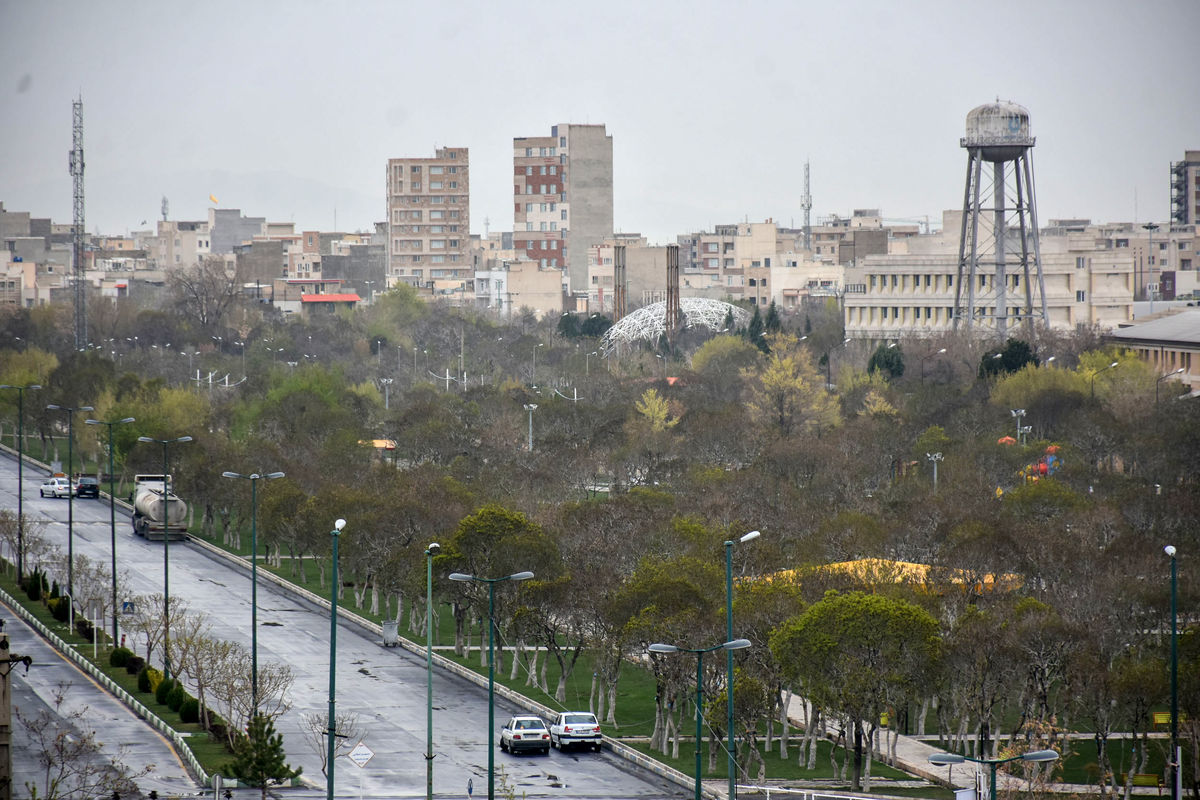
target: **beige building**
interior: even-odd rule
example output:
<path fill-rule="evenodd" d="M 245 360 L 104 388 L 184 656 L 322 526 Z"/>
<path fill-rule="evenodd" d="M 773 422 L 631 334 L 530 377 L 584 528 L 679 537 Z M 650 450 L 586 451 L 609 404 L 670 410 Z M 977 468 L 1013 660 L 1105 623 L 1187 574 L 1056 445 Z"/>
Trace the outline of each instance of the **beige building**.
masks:
<path fill-rule="evenodd" d="M 612 137 L 606 133 L 604 125 L 561 124 L 552 127 L 550 136 L 513 138 L 514 177 L 514 215 L 513 246 L 524 257 L 537 263 L 539 268 L 565 268 L 570 293 L 582 296 L 589 294 L 588 249 L 613 235 L 613 176 Z"/>
<path fill-rule="evenodd" d="M 847 336 L 878 341 L 931 334 L 952 328 L 955 300 L 961 211 L 948 211 L 941 233 L 893 242 L 889 255 L 870 255 L 845 268 L 844 316 Z M 1132 320 L 1133 260 L 1127 248 L 1110 248 L 1101 226 L 1088 226 L 1083 231 L 1046 229 L 1040 237 L 1048 325 L 1061 329 L 1095 325 L 1106 330 Z M 1018 296 L 1024 293 L 1021 274 L 1008 274 L 1007 293 Z M 981 275 L 980 291 L 986 291 L 993 276 Z"/>
<path fill-rule="evenodd" d="M 386 281 L 388 289 L 399 281 L 427 289 L 456 282 L 461 286 L 471 279 L 472 267 L 470 257 L 469 153 L 466 147 L 437 148 L 434 158 L 394 158 L 387 161 L 388 264 Z"/>

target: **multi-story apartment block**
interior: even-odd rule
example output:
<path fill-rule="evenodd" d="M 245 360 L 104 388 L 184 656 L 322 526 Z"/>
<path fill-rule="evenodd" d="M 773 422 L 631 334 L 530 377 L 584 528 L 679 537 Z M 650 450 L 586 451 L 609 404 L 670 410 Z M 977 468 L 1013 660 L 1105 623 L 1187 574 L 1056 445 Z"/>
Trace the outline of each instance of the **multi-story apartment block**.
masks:
<path fill-rule="evenodd" d="M 469 154 L 466 147 L 437 148 L 434 158 L 394 158 L 387 161 L 388 288 L 402 281 L 425 289 L 448 281 L 465 283 L 472 276 L 468 253 L 470 245 Z"/>
<path fill-rule="evenodd" d="M 1183 225 L 1193 225 L 1200 224 L 1200 150 L 1185 151 L 1184 160 L 1171 164 L 1171 223 Z"/>
<path fill-rule="evenodd" d="M 514 248 L 543 268 L 565 268 L 569 292 L 586 297 L 589 291 L 588 250 L 613 234 L 613 206 L 612 137 L 606 133 L 604 125 L 561 124 L 552 127 L 550 136 L 514 138 Z"/>
<path fill-rule="evenodd" d="M 145 241 L 143 245 L 158 269 L 166 271 L 193 266 L 199 263 L 203 257 L 211 252 L 211 240 L 208 221 L 174 221 L 162 220 L 157 223 L 157 233 Z"/>
<path fill-rule="evenodd" d="M 892 252 L 885 255 L 869 255 L 845 269 L 844 317 L 847 337 L 880 340 L 932 334 L 952 328 L 958 264 L 958 211 L 946 212 L 943 232 L 892 243 Z M 1090 225 L 1082 231 L 1047 228 L 1040 237 L 1048 325 L 1057 329 L 1092 325 L 1107 329 L 1131 320 L 1135 262 L 1127 247 L 1110 247 L 1106 228 Z M 1022 274 L 1007 275 L 1009 293 L 1023 293 Z M 979 275 L 980 288 L 985 290 L 994 276 Z"/>

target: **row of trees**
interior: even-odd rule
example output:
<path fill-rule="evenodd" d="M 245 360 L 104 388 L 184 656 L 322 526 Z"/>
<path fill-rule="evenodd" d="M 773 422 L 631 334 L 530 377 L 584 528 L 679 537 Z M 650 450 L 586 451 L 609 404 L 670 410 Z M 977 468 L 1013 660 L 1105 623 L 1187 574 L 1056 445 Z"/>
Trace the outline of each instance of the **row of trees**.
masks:
<path fill-rule="evenodd" d="M 306 557 L 324 583 L 332 519 L 349 520 L 340 547 L 357 605 L 414 622 L 422 616 L 424 547 L 442 541 L 436 574 L 533 570 L 537 577 L 504 602 L 503 629 L 514 645 L 542 646 L 561 676 L 583 646 L 598 654 L 596 704 L 610 724 L 620 724 L 614 701 L 622 663 L 652 640 L 707 647 L 723 637 L 722 541 L 754 527 L 765 534 L 738 555 L 738 582 L 735 632 L 755 627 L 738 686 L 739 736 L 756 736 L 792 688 L 811 696 L 826 722 L 876 719 L 825 693 L 797 639 L 777 655 L 770 646 L 834 589 L 911 603 L 935 620 L 937 660 L 918 685 L 872 690 L 882 704 L 906 703 L 916 716 L 936 697 L 939 733 L 987 751 L 997 738 L 1060 727 L 1095 731 L 1102 744 L 1112 731 L 1145 732 L 1140 698 L 1082 679 L 1084 658 L 1114 676 L 1133 663 L 1161 669 L 1167 568 L 1161 545 L 1173 542 L 1181 552 L 1181 609 L 1195 602 L 1186 555 L 1197 547 L 1200 414 L 1139 360 L 1102 345 L 1092 330 L 1066 335 L 1043 331 L 1027 342 L 993 343 L 949 335 L 872 351 L 843 343 L 835 312 L 818 306 L 755 331 L 691 337 L 601 361 L 579 327 L 520 318 L 506 322 L 458 311 L 424 307 L 400 290 L 330 326 L 260 322 L 241 338 L 211 342 L 195 360 L 233 373 L 244 356 L 248 380 L 231 390 L 182 383 L 178 362 L 139 345 L 80 354 L 29 346 L 0 356 L 0 377 L 7 383 L 38 382 L 48 388 L 26 395 L 27 409 L 78 397 L 104 419 L 135 416 L 139 424 L 117 429 L 116 459 L 126 472 L 155 469 L 158 453 L 134 445 L 137 435 L 196 437 L 172 453 L 179 487 L 209 526 L 237 530 L 249 512 L 249 488 L 218 479 L 221 469 L 288 473 L 260 491 L 260 540 L 287 574 Z M 941 571 L 921 587 L 818 568 L 863 557 L 921 563 Z M 463 625 L 481 609 L 469 586 L 438 583 L 439 594 Z M 1017 475 L 1054 444 L 1064 465 L 1053 478 L 1027 484 Z M 655 659 L 667 701 L 685 689 L 687 666 Z M 996 444 L 1013 430 L 1012 409 L 1024 409 L 1029 444 Z M 62 435 L 58 419 L 26 417 L 38 435 Z M 375 438 L 396 443 L 382 463 L 368 443 Z M 1019 576 L 999 591 L 972 591 L 1003 575 Z M 447 365 L 460 382 L 433 382 L 434 366 Z M 714 702 L 724 687 L 716 668 L 705 683 Z M 942 454 L 936 491 L 925 454 Z M 1034 633 L 1046 651 L 1020 658 Z M 1024 716 L 1021 725 L 997 728 L 1011 709 Z M 386 406 L 376 377 L 393 377 Z M 525 443 L 532 412 L 534 451 Z"/>

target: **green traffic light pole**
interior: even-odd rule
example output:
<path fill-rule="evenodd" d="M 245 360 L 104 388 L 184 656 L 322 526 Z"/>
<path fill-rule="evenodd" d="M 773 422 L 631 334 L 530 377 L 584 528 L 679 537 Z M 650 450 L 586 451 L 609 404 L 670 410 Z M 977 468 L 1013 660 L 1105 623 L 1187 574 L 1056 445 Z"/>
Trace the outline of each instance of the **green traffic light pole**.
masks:
<path fill-rule="evenodd" d="M 136 421 L 132 416 L 123 419 L 111 421 L 103 421 L 91 419 L 84 420 L 86 425 L 107 425 L 108 437 L 108 460 L 110 483 L 109 490 L 110 502 L 111 569 L 112 589 L 112 646 L 116 647 L 118 643 L 118 595 L 115 520 L 115 500 L 113 449 L 113 429 L 114 425 L 132 423 Z"/>
<path fill-rule="evenodd" d="M 452 581 L 484 583 L 488 586 L 489 603 L 488 608 L 489 632 L 489 661 L 488 684 L 489 710 L 488 727 L 488 800 L 495 800 L 494 787 L 494 634 L 494 594 L 495 584 L 506 581 L 522 581 L 534 577 L 533 572 L 525 571 L 497 578 L 486 578 L 460 573 L 451 573 L 448 577 Z"/>
<path fill-rule="evenodd" d="M 426 631 L 427 637 L 426 657 L 427 663 L 427 750 L 425 756 L 427 763 L 427 789 L 426 796 L 427 800 L 433 800 L 433 717 L 432 662 L 433 616 L 432 568 L 433 558 L 440 552 L 440 545 L 435 542 L 429 545 L 425 551 L 427 566 L 427 607 L 426 611 L 427 619 Z"/>
<path fill-rule="evenodd" d="M 162 484 L 162 500 L 164 559 L 164 640 L 163 644 L 164 666 L 164 680 L 170 679 L 169 641 L 169 548 L 170 533 L 168 529 L 170 485 L 168 463 L 168 446 L 173 443 L 183 443 L 192 441 L 192 436 L 184 436 L 173 439 L 160 440 L 151 437 L 141 436 L 137 441 L 145 443 L 156 443 L 162 445 L 163 455 Z"/>
<path fill-rule="evenodd" d="M 69 629 L 74 630 L 73 556 L 73 501 L 75 490 L 71 475 L 73 464 L 73 420 L 75 412 L 95 410 L 90 406 L 69 407 L 51 404 L 45 407 L 49 410 L 62 411 L 67 413 L 68 428 L 68 454 L 66 474 L 68 485 L 68 567 Z"/>
<path fill-rule="evenodd" d="M 257 621 L 257 503 L 256 486 L 259 479 L 272 480 L 285 477 L 285 472 L 276 472 L 267 474 L 253 473 L 249 475 L 226 471 L 221 476 L 228 478 L 237 478 L 249 480 L 251 485 L 252 517 L 252 542 L 251 565 L 252 588 L 251 597 L 252 612 L 251 625 L 252 640 L 251 657 L 251 674 L 252 718 L 258 714 Z"/>
<path fill-rule="evenodd" d="M 15 389 L 18 393 L 18 428 L 17 432 L 18 466 L 18 495 L 17 564 L 17 578 L 19 586 L 23 578 L 24 533 L 23 500 L 23 395 L 25 390 L 41 390 L 41 385 L 31 384 L 22 386 L 12 385 L 0 385 L 0 389 Z"/>
<path fill-rule="evenodd" d="M 1037 750 L 1006 758 L 997 759 L 975 758 L 954 753 L 936 753 L 929 757 L 929 762 L 938 766 L 946 766 L 962 763 L 966 761 L 990 766 L 990 792 L 988 800 L 996 800 L 997 769 L 999 765 L 1016 761 L 1039 762 L 1047 762 L 1056 760 L 1060 757 L 1058 752 L 1053 750 Z"/>
<path fill-rule="evenodd" d="M 1171 665 L 1170 690 L 1171 694 L 1170 727 L 1171 755 L 1169 762 L 1171 773 L 1171 800 L 1180 800 L 1181 774 L 1181 755 L 1178 743 L 1178 662 L 1177 641 L 1178 637 L 1177 626 L 1177 573 L 1176 548 L 1172 545 L 1168 545 L 1163 549 L 1171 561 L 1170 595 L 1171 633 L 1170 653 Z"/>
<path fill-rule="evenodd" d="M 736 738 L 734 734 L 734 693 L 733 650 L 727 650 L 727 675 L 726 688 L 727 697 L 728 783 L 728 800 L 734 800 L 736 796 Z M 724 542 L 726 566 L 726 603 L 727 641 L 733 640 L 732 599 L 732 550 L 735 543 L 732 539 Z M 760 532 L 755 530 L 741 536 L 736 542 L 745 543 L 760 536 Z"/>
<path fill-rule="evenodd" d="M 334 800 L 335 772 L 335 744 L 336 732 L 335 709 L 336 643 L 338 580 L 338 543 L 340 535 L 346 524 L 345 519 L 337 519 L 330 534 L 332 538 L 332 559 L 330 651 L 327 744 L 327 800 Z"/>
<path fill-rule="evenodd" d="M 696 693 L 695 703 L 696 712 L 694 800 L 701 800 L 702 796 L 701 775 L 702 777 L 701 751 L 703 711 L 703 655 L 720 649 L 730 651 L 748 648 L 752 644 L 747 638 L 727 641 L 709 648 L 695 649 L 660 643 L 651 644 L 647 649 L 653 653 L 670 653 L 683 652 L 697 654 Z"/>

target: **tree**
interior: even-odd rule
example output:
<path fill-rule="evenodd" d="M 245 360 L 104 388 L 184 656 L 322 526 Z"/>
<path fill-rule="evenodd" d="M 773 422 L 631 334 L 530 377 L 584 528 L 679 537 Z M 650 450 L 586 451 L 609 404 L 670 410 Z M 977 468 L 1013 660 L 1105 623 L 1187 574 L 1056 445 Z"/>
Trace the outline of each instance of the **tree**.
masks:
<path fill-rule="evenodd" d="M 980 378 L 992 377 L 1004 373 L 1015 373 L 1029 364 L 1036 366 L 1040 363 L 1029 344 L 1025 341 L 1009 338 L 1002 349 L 986 351 L 981 357 L 978 374 Z"/>
<path fill-rule="evenodd" d="M 209 257 L 203 259 L 201 263 L 189 268 L 171 273 L 168 286 L 173 296 L 176 309 L 186 319 L 196 324 L 207 336 L 216 333 L 221 326 L 227 313 L 239 296 L 238 285 L 234 276 L 226 272 L 224 261 L 219 257 Z"/>
<path fill-rule="evenodd" d="M 904 373 L 905 368 L 902 351 L 899 345 L 891 346 L 882 343 L 872 354 L 868 363 L 868 373 L 883 372 L 891 380 L 901 377 Z"/>
<path fill-rule="evenodd" d="M 762 317 L 760 313 L 759 306 L 756 305 L 747 329 L 747 337 L 748 341 L 764 353 L 770 353 L 770 348 L 764 336 L 764 326 Z"/>
<path fill-rule="evenodd" d="M 752 388 L 748 407 L 753 418 L 779 436 L 786 439 L 796 432 L 818 430 L 835 426 L 841 421 L 836 399 L 824 389 L 823 381 L 805 350 L 797 349 L 795 338 L 782 335 L 773 338 L 770 359 L 765 369 L 757 377 L 756 385 Z"/>
<path fill-rule="evenodd" d="M 282 735 L 275 732 L 273 723 L 267 716 L 260 714 L 252 718 L 246 734 L 238 736 L 234 743 L 234 760 L 228 764 L 227 769 L 232 776 L 249 785 L 260 787 L 262 800 L 266 800 L 268 787 L 282 784 L 301 774 L 302 768 L 293 768 L 287 764 Z"/>

